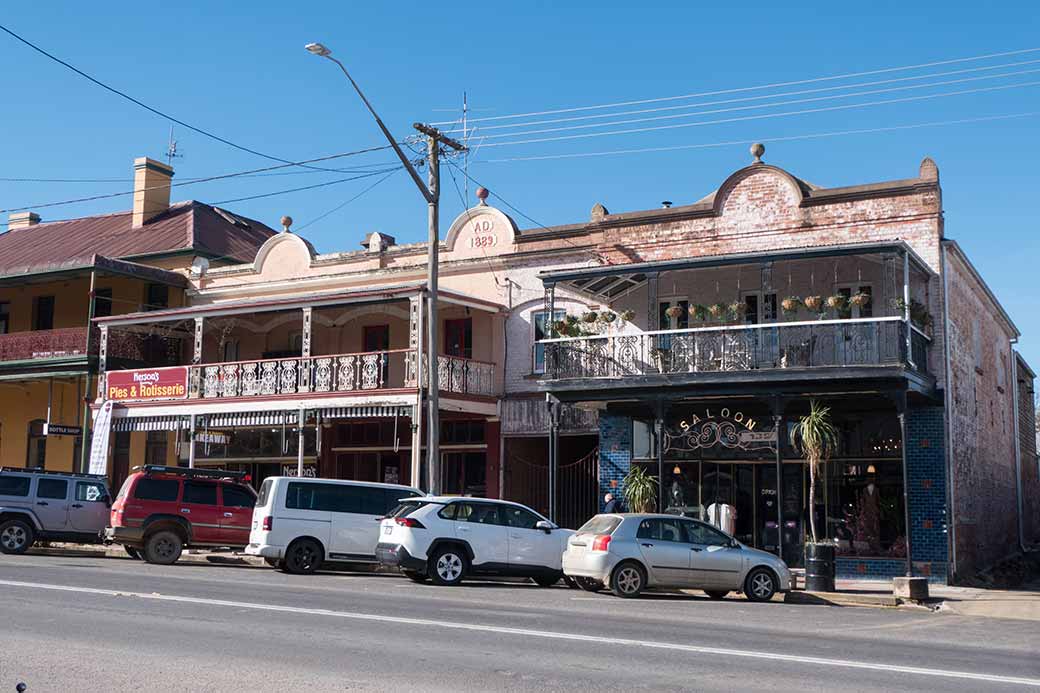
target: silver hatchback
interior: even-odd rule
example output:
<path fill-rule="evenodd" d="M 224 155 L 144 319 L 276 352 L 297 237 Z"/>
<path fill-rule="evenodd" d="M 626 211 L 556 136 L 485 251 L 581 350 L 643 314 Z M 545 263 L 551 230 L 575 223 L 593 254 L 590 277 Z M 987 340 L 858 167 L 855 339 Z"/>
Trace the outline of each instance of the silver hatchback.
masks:
<path fill-rule="evenodd" d="M 592 518 L 569 539 L 563 558 L 563 572 L 585 590 L 594 591 L 608 588 L 619 597 L 636 597 L 646 588 L 684 588 L 704 590 L 712 599 L 721 599 L 731 592 L 742 592 L 751 601 L 768 601 L 778 592 L 787 592 L 791 585 L 791 574 L 786 564 L 775 555 L 745 546 L 734 538 L 703 522 L 673 515 L 643 514 L 601 514 Z"/>

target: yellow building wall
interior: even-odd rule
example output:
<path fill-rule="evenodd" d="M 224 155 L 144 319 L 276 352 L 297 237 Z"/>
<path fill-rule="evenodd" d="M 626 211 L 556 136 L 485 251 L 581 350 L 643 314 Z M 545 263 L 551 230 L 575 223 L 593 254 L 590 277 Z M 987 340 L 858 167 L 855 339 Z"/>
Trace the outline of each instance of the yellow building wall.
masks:
<path fill-rule="evenodd" d="M 30 422 L 37 419 L 47 420 L 48 382 L 45 378 L 28 381 L 0 383 L 0 460 L 3 466 L 22 467 L 26 466 Z M 75 384 L 71 382 L 54 380 L 51 416 L 51 423 L 69 425 L 82 425 L 81 399 Z M 49 436 L 46 443 L 45 469 L 61 471 L 75 471 L 77 462 L 73 460 L 75 436 Z"/>

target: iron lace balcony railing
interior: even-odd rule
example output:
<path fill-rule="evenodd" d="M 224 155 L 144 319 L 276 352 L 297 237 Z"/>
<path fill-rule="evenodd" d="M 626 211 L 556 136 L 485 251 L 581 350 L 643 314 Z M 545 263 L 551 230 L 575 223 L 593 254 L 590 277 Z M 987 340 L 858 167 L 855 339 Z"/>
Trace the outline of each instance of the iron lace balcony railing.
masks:
<path fill-rule="evenodd" d="M 900 317 L 792 322 L 701 328 L 545 340 L 546 379 L 601 378 L 780 369 L 794 369 L 908 364 L 907 323 Z M 911 334 L 913 368 L 926 373 L 928 337 L 915 329 Z"/>

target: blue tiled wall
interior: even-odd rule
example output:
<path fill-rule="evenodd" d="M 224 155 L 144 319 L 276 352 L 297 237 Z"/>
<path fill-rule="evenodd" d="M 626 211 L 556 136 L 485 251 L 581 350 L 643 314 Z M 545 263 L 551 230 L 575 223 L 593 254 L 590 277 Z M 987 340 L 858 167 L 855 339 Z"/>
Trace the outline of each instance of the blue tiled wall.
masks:
<path fill-rule="evenodd" d="M 872 558 L 838 557 L 835 562 L 836 578 L 841 579 L 879 580 L 902 576 L 906 574 L 906 564 L 904 559 Z M 947 584 L 947 564 L 943 562 L 914 562 L 914 575 L 928 577 L 929 583 Z"/>
<path fill-rule="evenodd" d="M 623 479 L 629 473 L 632 457 L 632 419 L 628 417 L 601 413 L 599 420 L 600 452 L 599 488 L 599 510 L 603 509 L 603 496 L 609 492 L 620 497 Z"/>
<path fill-rule="evenodd" d="M 945 564 L 948 560 L 948 539 L 947 530 L 945 457 L 944 450 L 944 413 L 942 407 L 922 407 L 908 409 L 906 419 L 907 439 L 905 445 L 909 485 L 907 490 L 909 502 L 911 528 L 910 535 L 914 562 Z"/>

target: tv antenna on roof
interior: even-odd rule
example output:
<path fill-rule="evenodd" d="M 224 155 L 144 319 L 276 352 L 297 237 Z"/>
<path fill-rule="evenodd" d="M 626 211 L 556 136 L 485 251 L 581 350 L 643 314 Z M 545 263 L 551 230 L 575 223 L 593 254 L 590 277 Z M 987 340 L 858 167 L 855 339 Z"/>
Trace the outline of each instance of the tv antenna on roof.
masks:
<path fill-rule="evenodd" d="M 178 153 L 177 148 L 177 140 L 174 139 L 174 128 L 171 124 L 167 149 L 165 154 L 168 164 L 172 169 L 172 161 L 176 158 L 181 158 L 184 156 Z"/>

